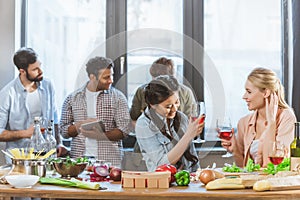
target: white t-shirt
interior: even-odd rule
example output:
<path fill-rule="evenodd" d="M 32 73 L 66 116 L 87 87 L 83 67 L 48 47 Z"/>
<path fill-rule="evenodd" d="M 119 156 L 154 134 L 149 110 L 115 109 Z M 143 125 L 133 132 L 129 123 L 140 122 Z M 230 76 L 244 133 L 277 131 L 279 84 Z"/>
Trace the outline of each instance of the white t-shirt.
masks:
<path fill-rule="evenodd" d="M 255 140 L 254 139 L 250 147 L 250 154 L 255 163 L 258 151 L 259 141 L 259 139 Z"/>
<path fill-rule="evenodd" d="M 30 112 L 30 116 L 32 116 L 32 118 L 30 122 L 33 123 L 34 117 L 38 117 L 42 116 L 42 107 L 40 98 L 37 88 L 36 90 L 30 93 L 28 93 L 26 101 L 26 103 L 28 107 Z"/>
<path fill-rule="evenodd" d="M 96 114 L 97 96 L 99 95 L 100 91 L 96 92 L 92 92 L 87 89 L 86 90 L 86 95 L 87 113 L 87 117 L 90 118 L 97 118 Z M 94 156 L 97 160 L 98 158 L 97 152 L 98 146 L 97 140 L 90 138 L 86 138 L 85 143 L 85 155 L 88 156 Z"/>

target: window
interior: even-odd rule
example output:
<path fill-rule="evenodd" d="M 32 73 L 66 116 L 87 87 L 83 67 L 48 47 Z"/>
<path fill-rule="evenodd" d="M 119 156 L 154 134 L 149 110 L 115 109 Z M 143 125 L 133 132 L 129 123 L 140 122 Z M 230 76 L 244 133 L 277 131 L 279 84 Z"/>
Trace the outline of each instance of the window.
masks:
<path fill-rule="evenodd" d="M 177 69 L 176 75 L 179 80 L 182 81 L 183 71 L 182 69 L 183 65 L 182 55 L 174 52 L 182 52 L 182 39 L 178 39 L 178 34 L 182 35 L 183 23 L 182 25 L 183 17 L 183 4 L 182 0 L 167 0 L 163 1 L 159 0 L 127 0 L 127 44 L 128 50 L 127 54 L 128 72 L 128 104 L 131 106 L 133 96 L 136 88 L 150 81 L 151 77 L 149 72 L 149 68 L 154 61 L 163 56 L 173 59 Z"/>
<path fill-rule="evenodd" d="M 56 95 L 58 108 L 61 108 L 63 101 L 68 94 L 82 85 L 88 79 L 84 66 L 89 58 L 96 50 L 99 55 L 105 55 L 105 47 L 103 44 L 105 41 L 106 9 L 106 2 L 97 0 L 66 0 L 62 1 L 58 0 L 45 1 L 41 0 L 28 0 L 27 23 L 27 41 L 26 46 L 34 48 L 38 54 L 42 63 L 45 76 L 55 80 Z"/>
<path fill-rule="evenodd" d="M 191 29 L 203 30 L 204 36 L 204 42 L 203 46 L 206 54 L 219 74 L 224 88 L 225 96 L 212 96 L 212 89 L 206 84 L 215 78 L 214 74 L 210 74 L 209 65 L 204 65 L 204 94 L 207 114 L 206 123 L 206 140 L 216 140 L 215 123 L 215 118 L 219 109 L 211 103 L 213 98 L 223 101 L 222 106 L 230 115 L 234 127 L 240 118 L 249 112 L 245 103 L 242 99 L 246 77 L 254 67 L 261 66 L 270 68 L 277 72 L 278 76 L 282 78 L 282 47 L 281 0 L 254 0 L 250 1 L 230 0 L 225 1 L 215 0 L 203 0 L 203 26 L 192 18 L 186 26 Z M 107 26 L 108 16 L 123 15 L 123 12 L 111 11 L 113 13 L 106 13 L 106 0 L 54 0 L 50 1 L 30 0 L 28 4 L 27 21 L 27 41 L 26 46 L 31 46 L 38 52 L 43 63 L 45 75 L 53 79 L 55 76 L 55 86 L 57 90 L 58 107 L 60 107 L 66 95 L 83 84 L 87 77 L 83 67 L 91 55 L 100 54 L 104 55 L 108 50 L 105 44 L 106 38 L 106 29 L 109 25 L 109 30 L 113 30 L 117 24 L 114 20 Z M 127 5 L 122 7 L 120 3 L 125 1 L 113 1 L 116 7 L 123 9 L 126 20 L 127 40 L 125 41 L 127 49 L 126 54 L 127 71 L 128 103 L 130 108 L 135 89 L 139 86 L 150 81 L 149 67 L 158 57 L 165 56 L 173 59 L 177 67 L 176 75 L 180 82 L 191 80 L 190 74 L 184 74 L 183 57 L 183 38 L 178 39 L 178 35 L 184 38 L 183 29 L 185 20 L 184 18 L 183 9 L 191 9 L 183 6 L 190 1 L 176 0 L 126 0 Z M 194 7 L 191 16 L 201 15 L 202 10 Z M 192 86 L 199 84 L 198 80 L 192 82 Z M 109 49 L 112 53 L 115 49 Z"/>
<path fill-rule="evenodd" d="M 254 0 L 250 1 L 230 0 L 225 1 L 213 0 L 204 0 L 204 48 L 206 53 L 213 62 L 221 77 L 225 93 L 225 97 L 212 97 L 210 93 L 211 89 L 206 84 L 204 89 L 205 99 L 208 114 L 206 123 L 211 124 L 208 128 L 206 139 L 216 139 L 215 124 L 215 118 L 212 120 L 213 113 L 217 114 L 219 109 L 210 104 L 212 98 L 219 98 L 224 101 L 225 111 L 231 117 L 233 125 L 236 127 L 238 120 L 249 112 L 246 105 L 242 97 L 244 93 L 244 86 L 247 76 L 254 67 L 265 67 L 270 68 L 276 72 L 279 77 L 283 76 L 281 72 L 282 67 L 281 32 L 281 0 Z M 205 65 L 204 70 L 205 76 L 204 80 L 208 78 L 215 78 L 214 74 L 209 74 L 208 70 Z"/>

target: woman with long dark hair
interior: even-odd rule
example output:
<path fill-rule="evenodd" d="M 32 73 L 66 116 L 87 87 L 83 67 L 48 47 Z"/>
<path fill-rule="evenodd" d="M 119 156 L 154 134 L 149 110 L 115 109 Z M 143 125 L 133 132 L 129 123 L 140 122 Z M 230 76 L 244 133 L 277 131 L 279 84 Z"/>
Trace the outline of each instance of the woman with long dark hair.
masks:
<path fill-rule="evenodd" d="M 163 75 L 165 76 L 159 76 L 151 81 L 145 88 L 145 100 L 148 106 L 143 113 L 137 120 L 135 131 L 137 140 L 145 160 L 148 171 L 155 171 L 156 167 L 163 164 L 173 164 L 179 169 L 185 169 L 191 171 L 196 171 L 199 166 L 198 157 L 196 153 L 195 148 L 192 142 L 193 138 L 197 136 L 202 132 L 204 124 L 203 122 L 199 124 L 200 119 L 193 121 L 184 114 L 178 110 L 180 103 L 178 93 L 179 83 L 173 76 Z"/>

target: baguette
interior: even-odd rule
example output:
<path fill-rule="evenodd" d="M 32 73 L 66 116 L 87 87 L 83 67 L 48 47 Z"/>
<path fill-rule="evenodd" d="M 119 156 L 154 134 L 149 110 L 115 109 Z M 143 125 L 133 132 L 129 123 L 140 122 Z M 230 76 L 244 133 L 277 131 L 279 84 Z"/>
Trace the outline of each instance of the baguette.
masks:
<path fill-rule="evenodd" d="M 256 191 L 278 190 L 297 189 L 299 189 L 300 187 L 300 175 L 298 175 L 296 176 L 277 177 L 276 177 L 258 181 L 253 185 L 253 189 Z"/>
<path fill-rule="evenodd" d="M 245 187 L 242 183 L 242 179 L 240 178 L 230 178 L 227 177 L 218 179 L 215 180 L 210 182 L 206 185 L 206 189 L 208 190 L 225 189 L 244 189 Z"/>

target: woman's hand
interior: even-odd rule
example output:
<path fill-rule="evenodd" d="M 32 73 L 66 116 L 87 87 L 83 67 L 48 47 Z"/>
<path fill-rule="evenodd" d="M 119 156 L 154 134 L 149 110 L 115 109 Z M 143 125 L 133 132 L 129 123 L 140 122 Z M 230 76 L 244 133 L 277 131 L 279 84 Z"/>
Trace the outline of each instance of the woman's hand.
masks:
<path fill-rule="evenodd" d="M 188 126 L 187 131 L 187 132 L 191 137 L 192 138 L 196 137 L 202 133 L 204 125 L 204 120 L 202 119 L 206 116 L 202 115 L 200 117 L 193 121 L 191 117 L 190 117 Z"/>
<path fill-rule="evenodd" d="M 278 97 L 275 93 L 271 93 L 273 94 L 270 94 L 269 98 L 265 98 L 266 110 L 266 119 L 267 121 L 266 126 L 276 123 L 276 116 L 278 109 Z"/>

